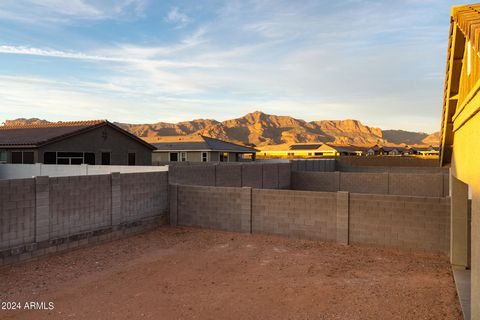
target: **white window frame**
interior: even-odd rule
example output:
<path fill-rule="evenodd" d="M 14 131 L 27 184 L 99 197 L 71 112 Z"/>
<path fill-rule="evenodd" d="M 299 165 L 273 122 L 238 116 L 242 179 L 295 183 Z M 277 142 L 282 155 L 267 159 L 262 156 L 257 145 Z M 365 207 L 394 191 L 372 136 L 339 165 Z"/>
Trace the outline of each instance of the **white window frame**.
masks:
<path fill-rule="evenodd" d="M 179 160 L 180 162 L 184 162 L 188 161 L 188 152 L 184 151 L 180 151 L 182 152 L 179 152 Z"/>

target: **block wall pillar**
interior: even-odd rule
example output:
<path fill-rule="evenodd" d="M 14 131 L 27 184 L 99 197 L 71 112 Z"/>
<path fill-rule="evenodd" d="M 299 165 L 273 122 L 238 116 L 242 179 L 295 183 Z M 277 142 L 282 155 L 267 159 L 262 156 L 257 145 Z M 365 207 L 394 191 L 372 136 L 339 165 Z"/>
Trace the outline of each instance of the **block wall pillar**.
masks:
<path fill-rule="evenodd" d="M 122 196 L 121 187 L 121 178 L 120 173 L 116 172 L 111 174 L 111 190 L 112 194 L 111 196 L 112 202 L 111 206 L 112 222 L 112 226 L 120 225 L 123 221 L 123 216 L 121 208 L 121 200 Z"/>
<path fill-rule="evenodd" d="M 169 187 L 169 221 L 171 226 L 177 226 L 178 224 L 178 185 L 174 185 L 170 184 Z"/>
<path fill-rule="evenodd" d="M 49 240 L 50 209 L 49 184 L 49 176 L 36 176 L 35 179 L 35 242 L 40 242 L 44 241 Z"/>
<path fill-rule="evenodd" d="M 345 245 L 349 245 L 349 192 L 340 191 L 337 192 L 336 215 L 336 238 L 337 242 Z"/>

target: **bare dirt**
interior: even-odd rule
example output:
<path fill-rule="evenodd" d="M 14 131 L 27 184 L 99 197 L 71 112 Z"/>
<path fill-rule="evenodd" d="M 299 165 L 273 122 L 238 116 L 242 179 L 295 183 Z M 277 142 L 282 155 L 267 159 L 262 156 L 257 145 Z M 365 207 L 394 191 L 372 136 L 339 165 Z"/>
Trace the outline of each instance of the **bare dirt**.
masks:
<path fill-rule="evenodd" d="M 0 300 L 19 302 L 23 310 L 0 310 L 0 319 L 462 319 L 450 266 L 446 258 L 441 256 L 367 247 L 350 246 L 269 236 L 240 234 L 193 229 L 164 227 L 147 233 L 0 269 Z M 54 303 L 54 310 L 24 310 L 24 304 L 28 301 Z"/>

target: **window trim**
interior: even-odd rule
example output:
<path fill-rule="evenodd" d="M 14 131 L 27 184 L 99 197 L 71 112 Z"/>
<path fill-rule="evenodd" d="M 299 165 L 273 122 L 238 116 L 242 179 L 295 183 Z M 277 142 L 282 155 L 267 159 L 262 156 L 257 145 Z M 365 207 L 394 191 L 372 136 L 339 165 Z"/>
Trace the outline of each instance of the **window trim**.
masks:
<path fill-rule="evenodd" d="M 179 152 L 179 156 L 180 162 L 187 162 L 188 160 L 188 152 L 184 151 L 180 151 L 182 152 Z"/>

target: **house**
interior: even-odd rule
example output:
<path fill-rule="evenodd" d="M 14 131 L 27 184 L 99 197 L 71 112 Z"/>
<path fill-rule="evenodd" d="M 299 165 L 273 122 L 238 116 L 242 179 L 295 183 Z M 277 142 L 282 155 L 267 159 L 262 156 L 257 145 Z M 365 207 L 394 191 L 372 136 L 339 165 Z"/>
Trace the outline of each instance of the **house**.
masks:
<path fill-rule="evenodd" d="M 35 163 L 52 164 L 70 164 L 113 165 L 151 165 L 151 154 L 154 147 L 143 140 L 113 124 L 105 120 L 62 122 L 29 125 L 0 126 L 0 162 L 18 164 L 31 164 Z"/>
<path fill-rule="evenodd" d="M 413 148 L 415 154 L 423 156 L 438 156 L 439 154 L 439 148 L 434 147 L 430 145 L 429 147 L 425 148 Z"/>
<path fill-rule="evenodd" d="M 453 272 L 467 274 L 466 278 L 470 283 L 470 304 L 471 320 L 480 320 L 480 165 L 480 36 L 480 4 L 453 6 L 451 13 L 450 26 L 442 116 L 441 144 L 440 153 L 440 164 L 445 167 L 450 167 L 451 220 L 450 225 L 450 260 L 452 265 L 456 266 Z M 470 271 L 455 271 L 460 269 L 470 269 Z M 469 198 L 471 202 L 471 213 L 469 209 Z M 469 220 L 471 214 L 471 224 Z"/>
<path fill-rule="evenodd" d="M 367 149 L 366 154 L 370 156 L 379 155 L 390 155 L 395 156 L 404 155 L 408 155 L 410 152 L 408 148 L 398 147 L 394 147 L 380 146 L 376 145 Z"/>
<path fill-rule="evenodd" d="M 362 148 L 354 146 L 344 146 L 331 144 L 321 143 L 300 143 L 296 144 L 293 144 L 289 146 L 288 150 L 261 150 L 258 156 L 265 157 L 298 158 L 308 158 L 323 157 L 346 156 L 350 156 L 361 155 L 365 152 Z"/>
<path fill-rule="evenodd" d="M 156 149 L 153 153 L 152 158 L 153 162 L 183 162 L 187 161 L 196 162 L 236 162 L 244 160 L 255 160 L 257 150 L 253 148 L 221 140 L 200 135 L 193 138 L 179 137 L 173 141 L 158 143 L 154 144 Z"/>

